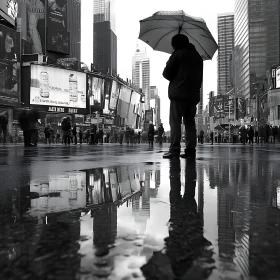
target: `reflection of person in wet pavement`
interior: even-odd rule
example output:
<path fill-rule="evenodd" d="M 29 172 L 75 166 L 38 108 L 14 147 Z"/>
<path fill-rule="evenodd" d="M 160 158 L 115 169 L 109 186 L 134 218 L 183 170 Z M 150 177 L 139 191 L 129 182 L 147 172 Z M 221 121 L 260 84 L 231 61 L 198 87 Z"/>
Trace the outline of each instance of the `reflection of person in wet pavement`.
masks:
<path fill-rule="evenodd" d="M 181 196 L 181 168 L 179 159 L 170 160 L 170 216 L 169 237 L 165 238 L 166 248 L 166 255 L 159 252 L 155 252 L 153 257 L 149 260 L 148 264 L 141 268 L 147 279 L 165 279 L 163 278 L 152 278 L 161 273 L 166 277 L 166 274 L 174 274 L 176 279 L 195 279 L 206 279 L 212 271 L 206 263 L 212 263 L 213 251 L 207 248 L 211 243 L 204 238 L 203 233 L 203 227 L 202 218 L 197 211 L 197 204 L 195 198 L 196 178 L 197 178 L 195 161 L 187 161 L 185 171 L 185 192 Z M 199 263 L 199 258 L 203 258 L 203 263 Z M 194 261 L 198 261 L 195 265 L 194 266 Z M 165 262 L 163 267 L 161 263 Z M 174 278 L 165 278 L 169 280 Z"/>
<path fill-rule="evenodd" d="M 182 276 L 191 268 L 193 261 L 201 257 L 212 258 L 212 252 L 205 247 L 210 245 L 210 242 L 203 237 L 203 229 L 202 220 L 199 213 L 197 211 L 197 204 L 195 198 L 196 178 L 197 178 L 195 161 L 187 161 L 185 169 L 185 190 L 184 195 L 181 195 L 181 168 L 179 160 L 172 160 L 170 163 L 170 184 L 171 188 L 170 193 L 170 203 L 171 207 L 170 212 L 170 225 L 169 236 L 166 240 L 166 250 L 167 254 L 172 261 L 172 267 L 175 275 Z"/>

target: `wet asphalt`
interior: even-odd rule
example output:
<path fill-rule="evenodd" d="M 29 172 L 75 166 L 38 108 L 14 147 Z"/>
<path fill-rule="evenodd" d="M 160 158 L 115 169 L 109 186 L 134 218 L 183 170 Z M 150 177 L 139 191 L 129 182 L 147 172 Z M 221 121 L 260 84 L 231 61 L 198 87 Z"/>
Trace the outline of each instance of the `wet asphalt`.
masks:
<path fill-rule="evenodd" d="M 167 145 L 150 147 L 146 144 L 134 145 L 105 144 L 93 146 L 84 145 L 80 146 L 44 145 L 34 148 L 25 148 L 20 145 L 8 145 L 0 148 L 0 279 L 171 279 L 280 279 L 280 144 L 255 145 L 249 146 L 224 144 L 218 145 L 198 145 L 196 160 L 175 159 L 171 160 L 163 159 L 161 154 L 168 149 Z"/>

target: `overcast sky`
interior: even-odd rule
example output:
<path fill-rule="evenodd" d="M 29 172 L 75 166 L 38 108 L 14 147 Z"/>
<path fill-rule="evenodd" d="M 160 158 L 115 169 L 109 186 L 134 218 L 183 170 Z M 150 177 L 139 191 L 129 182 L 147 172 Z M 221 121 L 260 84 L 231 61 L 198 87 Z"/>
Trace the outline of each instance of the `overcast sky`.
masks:
<path fill-rule="evenodd" d="M 134 55 L 140 28 L 139 21 L 140 20 L 150 16 L 154 13 L 162 10 L 169 11 L 184 10 L 187 14 L 204 18 L 209 29 L 217 42 L 217 15 L 220 13 L 234 12 L 234 0 L 143 0 L 116 0 L 116 14 L 118 49 L 118 72 L 123 79 L 132 78 L 132 56 Z M 167 95 L 168 82 L 162 76 L 162 71 L 170 55 L 160 52 L 154 51 L 147 45 L 147 51 L 150 57 L 151 65 L 151 85 L 155 85 L 159 88 L 159 92 L 162 102 L 162 109 L 161 116 L 164 127 L 169 128 L 168 121 L 169 101 Z M 82 61 L 90 66 L 93 59 L 93 0 L 82 0 Z M 217 92 L 217 52 L 212 60 L 204 62 L 204 108 L 208 100 L 208 93 L 213 90 Z"/>

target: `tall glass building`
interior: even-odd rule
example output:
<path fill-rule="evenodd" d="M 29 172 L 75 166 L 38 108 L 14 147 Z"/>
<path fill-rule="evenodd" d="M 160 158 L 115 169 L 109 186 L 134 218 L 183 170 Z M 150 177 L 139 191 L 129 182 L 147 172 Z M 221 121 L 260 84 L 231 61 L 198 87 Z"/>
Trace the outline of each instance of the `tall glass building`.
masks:
<path fill-rule="evenodd" d="M 235 45 L 234 49 L 235 65 L 235 87 L 237 96 L 243 96 L 246 100 L 246 114 L 248 117 L 251 113 L 251 98 L 255 93 L 255 87 L 254 83 L 263 82 L 266 77 L 266 71 L 273 65 L 279 65 L 279 48 L 280 42 L 279 38 L 280 28 L 280 7 L 279 0 L 236 0 L 235 5 Z"/>
<path fill-rule="evenodd" d="M 94 0 L 94 22 L 93 33 L 94 31 L 93 40 L 93 61 L 94 65 L 99 71 L 109 73 L 107 74 L 117 75 L 117 42 L 116 29 L 115 2 L 117 0 Z"/>
<path fill-rule="evenodd" d="M 145 109 L 148 110 L 150 109 L 150 59 L 147 54 L 145 50 L 141 50 L 138 44 L 136 50 L 135 54 L 132 59 L 132 81 L 134 85 L 135 86 L 142 89 L 142 91 L 145 95 Z"/>
<path fill-rule="evenodd" d="M 224 14 L 218 14 L 218 43 L 219 47 L 217 60 L 218 58 L 218 95 L 225 94 L 233 87 L 233 83 L 231 75 L 231 59 L 234 47 L 234 13 L 228 13 Z"/>

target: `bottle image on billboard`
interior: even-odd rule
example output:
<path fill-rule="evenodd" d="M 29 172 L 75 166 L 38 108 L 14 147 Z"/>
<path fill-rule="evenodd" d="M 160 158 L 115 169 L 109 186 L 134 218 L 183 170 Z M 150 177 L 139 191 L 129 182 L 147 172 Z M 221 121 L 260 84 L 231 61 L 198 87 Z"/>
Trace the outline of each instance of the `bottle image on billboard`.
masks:
<path fill-rule="evenodd" d="M 40 74 L 40 96 L 43 98 L 49 98 L 49 76 L 47 72 L 42 71 Z"/>
<path fill-rule="evenodd" d="M 70 74 L 69 77 L 69 89 L 70 99 L 70 103 L 71 101 L 73 102 L 77 102 L 78 100 L 78 85 L 77 76 L 73 74 Z"/>

